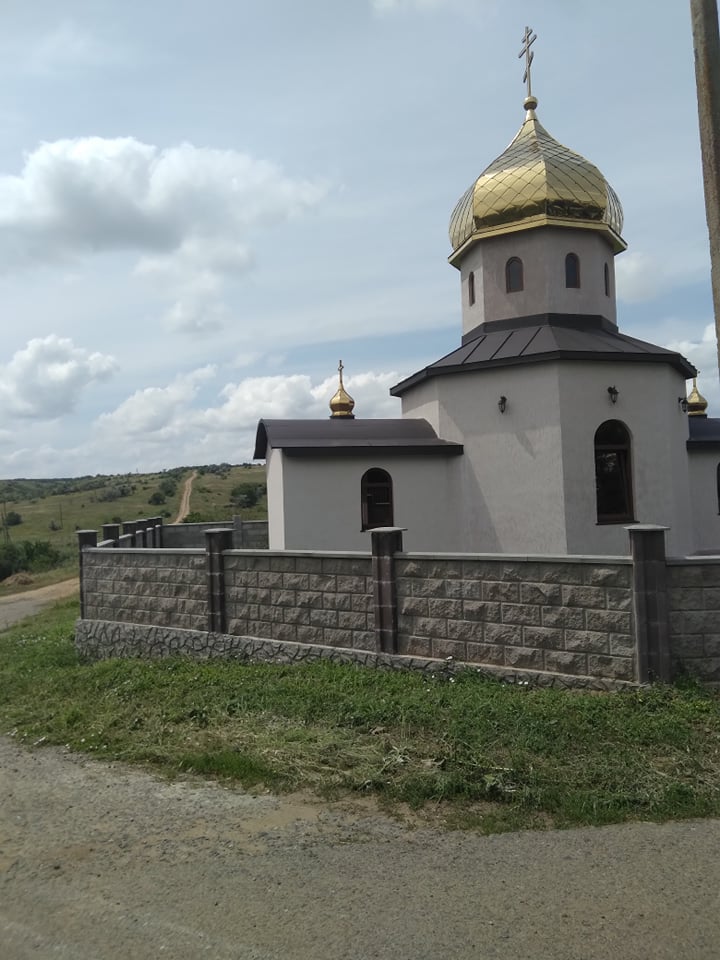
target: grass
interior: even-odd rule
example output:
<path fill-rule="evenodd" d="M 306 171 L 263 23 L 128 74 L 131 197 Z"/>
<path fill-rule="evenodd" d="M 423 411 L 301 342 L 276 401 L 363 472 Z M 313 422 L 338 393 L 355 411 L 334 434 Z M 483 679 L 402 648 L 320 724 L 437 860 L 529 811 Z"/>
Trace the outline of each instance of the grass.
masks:
<path fill-rule="evenodd" d="M 0 508 L 21 514 L 22 523 L 7 528 L 7 534 L 14 543 L 29 540 L 47 540 L 65 557 L 60 577 L 52 571 L 33 575 L 33 583 L 26 588 L 43 585 L 77 575 L 77 529 L 101 529 L 103 524 L 114 522 L 118 517 L 125 520 L 162 515 L 168 523 L 177 516 L 183 485 L 193 468 L 187 467 L 161 473 L 102 476 L 73 480 L 20 480 L 0 481 Z M 199 467 L 191 495 L 190 510 L 200 519 L 211 521 L 228 520 L 238 512 L 246 519 L 267 519 L 267 505 L 265 497 L 253 508 L 240 510 L 232 504 L 230 491 L 242 484 L 259 485 L 265 482 L 265 468 L 261 466 L 226 466 Z M 149 499 L 169 476 L 177 482 L 177 490 L 160 505 L 150 504 Z M 0 596 L 18 591 L 17 584 L 3 588 L 0 582 Z M 105 499 L 119 491 L 124 493 L 116 499 Z"/>
<path fill-rule="evenodd" d="M 491 832 L 512 829 L 720 815 L 720 702 L 717 694 L 689 684 L 602 695 L 507 686 L 470 672 L 455 678 L 366 670 L 323 663 L 296 667 L 182 660 L 79 662 L 71 640 L 77 605 L 70 602 L 0 635 L 0 733 L 12 732 L 22 741 L 61 744 L 102 757 L 151 765 L 171 775 L 191 772 L 276 791 L 304 789 L 325 797 L 372 794 L 391 810 L 406 804 L 453 825 Z"/>

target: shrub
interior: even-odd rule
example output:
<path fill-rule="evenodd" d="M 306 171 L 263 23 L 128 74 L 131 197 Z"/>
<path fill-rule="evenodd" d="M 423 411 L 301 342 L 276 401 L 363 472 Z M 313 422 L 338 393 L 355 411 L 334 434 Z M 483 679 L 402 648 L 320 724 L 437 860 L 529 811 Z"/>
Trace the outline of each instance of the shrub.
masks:
<path fill-rule="evenodd" d="M 8 511 L 5 515 L 5 526 L 9 527 L 19 525 L 23 522 L 22 516 L 18 512 L 14 511 Z"/>
<path fill-rule="evenodd" d="M 166 499 L 165 494 L 160 490 L 156 490 L 149 498 L 149 504 L 154 505 L 161 505 L 165 503 Z"/>

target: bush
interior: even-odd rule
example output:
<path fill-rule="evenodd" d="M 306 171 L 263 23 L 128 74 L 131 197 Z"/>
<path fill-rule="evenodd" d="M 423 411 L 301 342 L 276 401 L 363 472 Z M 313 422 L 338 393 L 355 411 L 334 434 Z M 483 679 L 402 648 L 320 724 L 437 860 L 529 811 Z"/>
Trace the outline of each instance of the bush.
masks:
<path fill-rule="evenodd" d="M 51 569 L 59 564 L 62 560 L 62 554 L 47 541 L 25 541 L 19 544 L 8 543 L 0 545 L 0 579 L 4 579 L 21 571 L 37 572 Z"/>
<path fill-rule="evenodd" d="M 22 516 L 18 512 L 14 511 L 8 511 L 5 515 L 5 526 L 7 527 L 19 525 L 23 522 Z"/>
<path fill-rule="evenodd" d="M 156 490 L 149 498 L 149 504 L 154 505 L 161 505 L 165 503 L 166 499 L 165 494 L 160 490 Z"/>

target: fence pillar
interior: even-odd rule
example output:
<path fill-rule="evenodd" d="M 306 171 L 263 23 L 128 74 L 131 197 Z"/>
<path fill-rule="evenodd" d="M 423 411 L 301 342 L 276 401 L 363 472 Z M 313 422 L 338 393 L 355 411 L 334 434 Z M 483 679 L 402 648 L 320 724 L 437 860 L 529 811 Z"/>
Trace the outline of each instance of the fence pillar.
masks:
<path fill-rule="evenodd" d="M 224 633 L 226 629 L 226 612 L 225 577 L 223 551 L 232 549 L 233 543 L 233 530 L 228 528 L 217 528 L 205 530 L 207 559 L 208 605 L 208 631 Z"/>
<path fill-rule="evenodd" d="M 671 678 L 671 666 L 669 642 L 669 623 L 666 575 L 665 526 L 638 524 L 626 528 L 629 532 L 633 569 L 632 576 L 636 655 L 636 679 L 640 682 L 662 681 L 667 683 Z"/>
<path fill-rule="evenodd" d="M 153 546 L 160 548 L 163 546 L 163 517 L 155 517 L 150 519 L 153 526 Z"/>
<path fill-rule="evenodd" d="M 130 547 L 136 547 L 136 541 L 137 521 L 127 521 L 122 524 L 122 531 L 123 535 L 131 535 Z"/>
<path fill-rule="evenodd" d="M 404 528 L 384 527 L 371 530 L 373 591 L 374 599 L 374 613 L 376 644 L 378 651 L 396 654 L 398 632 L 397 597 L 394 555 L 403 550 L 402 535 Z"/>
<path fill-rule="evenodd" d="M 104 541 L 111 540 L 113 541 L 113 546 L 118 547 L 119 543 L 118 543 L 120 535 L 120 524 L 114 523 L 102 525 L 102 538 Z"/>
<path fill-rule="evenodd" d="M 79 572 L 80 594 L 80 617 L 84 620 L 85 612 L 85 590 L 83 572 L 83 553 L 86 548 L 97 546 L 97 530 L 77 530 L 79 554 Z"/>

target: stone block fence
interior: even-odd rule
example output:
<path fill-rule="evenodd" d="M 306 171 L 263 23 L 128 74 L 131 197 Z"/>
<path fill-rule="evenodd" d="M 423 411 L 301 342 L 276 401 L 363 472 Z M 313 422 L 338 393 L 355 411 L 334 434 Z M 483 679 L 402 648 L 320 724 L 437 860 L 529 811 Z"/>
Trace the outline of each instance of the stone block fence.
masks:
<path fill-rule="evenodd" d="M 502 555 L 421 555 L 402 552 L 402 530 L 386 528 L 370 532 L 371 550 L 367 554 L 275 551 L 237 548 L 237 529 L 203 526 L 204 546 L 166 546 L 168 528 L 148 520 L 134 532 L 134 547 L 120 530 L 105 526 L 99 543 L 96 531 L 80 531 L 81 616 L 76 629 L 76 646 L 88 658 L 177 655 L 291 661 L 321 658 L 430 671 L 455 669 L 465 664 L 510 681 L 605 689 L 672 678 L 685 671 L 710 684 L 720 684 L 720 557 L 666 559 L 663 527 L 631 526 L 629 557 L 514 557 Z"/>

